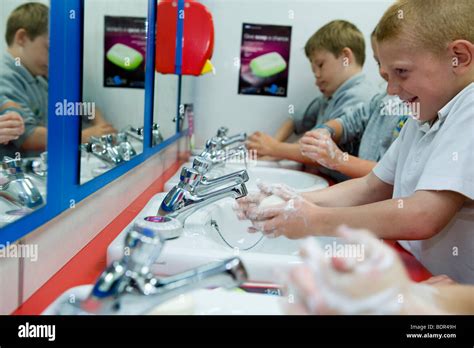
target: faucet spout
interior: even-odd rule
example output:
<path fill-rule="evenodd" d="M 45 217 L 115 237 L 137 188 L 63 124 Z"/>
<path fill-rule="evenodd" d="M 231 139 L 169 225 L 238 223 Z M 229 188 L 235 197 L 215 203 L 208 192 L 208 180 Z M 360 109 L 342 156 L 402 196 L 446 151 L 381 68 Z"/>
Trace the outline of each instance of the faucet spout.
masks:
<path fill-rule="evenodd" d="M 229 197 L 236 199 L 246 196 L 248 192 L 244 182 L 236 185 L 232 185 L 228 187 L 221 188 L 212 192 L 201 194 L 193 194 L 180 187 L 176 186 L 169 192 L 162 202 L 157 215 L 162 216 L 166 216 L 178 219 L 182 224 L 193 213 L 200 208 L 213 203 L 219 200 Z"/>
<path fill-rule="evenodd" d="M 159 257 L 165 240 L 158 231 L 146 230 L 137 231 L 132 229 L 128 232 L 125 243 L 130 252 L 124 255 L 121 260 L 113 263 L 104 271 L 97 281 L 88 297 L 82 301 L 72 303 L 66 300 L 58 310 L 58 314 L 68 315 L 107 314 L 145 314 L 162 303 L 182 294 L 201 288 L 223 287 L 227 288 L 238 287 L 248 279 L 248 274 L 240 259 L 235 257 L 208 265 L 204 265 L 169 277 L 159 278 L 152 274 L 151 267 Z"/>
<path fill-rule="evenodd" d="M 0 196 L 17 206 L 29 208 L 36 208 L 40 206 L 44 203 L 43 197 L 37 188 L 28 177 L 25 176 L 21 167 L 21 159 L 13 159 L 6 156 L 3 158 L 2 167 L 3 171 L 8 181 L 0 186 Z"/>

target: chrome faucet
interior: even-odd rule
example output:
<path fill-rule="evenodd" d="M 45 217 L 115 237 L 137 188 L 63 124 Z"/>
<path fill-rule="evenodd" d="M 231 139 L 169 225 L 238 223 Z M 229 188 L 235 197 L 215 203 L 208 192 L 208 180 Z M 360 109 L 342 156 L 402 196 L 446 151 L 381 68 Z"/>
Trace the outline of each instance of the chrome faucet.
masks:
<path fill-rule="evenodd" d="M 216 156 L 218 152 L 231 145 L 238 143 L 244 142 L 247 138 L 247 133 L 240 133 L 233 136 L 228 137 L 224 131 L 220 129 L 218 132 L 218 135 L 225 135 L 223 136 L 219 136 L 213 137 L 207 140 L 204 153 L 206 153 L 212 156 Z"/>
<path fill-rule="evenodd" d="M 164 141 L 163 135 L 162 135 L 159 124 L 155 123 L 153 123 L 152 128 L 152 144 L 153 146 L 159 144 Z M 137 128 L 130 126 L 125 132 L 129 135 L 136 139 L 140 141 L 144 141 L 144 129 L 143 127 Z"/>
<path fill-rule="evenodd" d="M 227 136 L 228 128 L 224 127 L 220 127 L 217 132 L 217 135 L 207 140 L 205 150 L 200 155 L 196 157 L 193 163 L 193 168 L 197 169 L 200 173 L 204 174 L 214 167 L 219 165 L 223 165 L 229 159 L 239 156 L 244 156 L 245 159 L 248 155 L 248 152 L 245 146 L 241 145 L 229 149 L 228 147 L 231 145 L 244 142 L 247 138 L 246 133 L 240 133 L 233 136 Z"/>
<path fill-rule="evenodd" d="M 102 274 L 97 281 L 88 297 L 80 302 L 65 300 L 58 309 L 57 314 L 67 315 L 76 314 L 98 314 L 102 315 L 117 314 L 131 315 L 148 313 L 158 305 L 180 295 L 199 288 L 218 287 L 232 288 L 239 286 L 248 279 L 247 272 L 240 259 L 235 257 L 219 262 L 198 267 L 179 274 L 163 278 L 159 278 L 151 272 L 151 268 L 160 255 L 165 241 L 158 231 L 147 229 L 136 230 L 132 228 L 128 233 L 125 239 L 125 253 L 121 260 L 113 262 Z"/>
<path fill-rule="evenodd" d="M 47 152 L 41 153 L 39 158 L 28 158 L 22 159 L 21 164 L 23 170 L 25 174 L 28 174 L 43 180 L 45 180 L 47 176 Z"/>
<path fill-rule="evenodd" d="M 116 135 L 109 134 L 98 137 L 90 136 L 90 143 L 82 144 L 81 149 L 92 154 L 103 161 L 113 164 L 119 164 L 129 160 L 137 154 L 135 150 L 128 140 L 127 134 L 125 132 L 121 132 Z"/>
<path fill-rule="evenodd" d="M 163 136 L 161 132 L 160 127 L 157 123 L 154 123 L 152 126 L 152 143 L 153 145 L 157 145 L 163 142 L 164 140 Z"/>
<path fill-rule="evenodd" d="M 21 166 L 22 164 L 21 159 L 15 159 L 5 156 L 2 162 L 2 169 L 7 180 L 8 181 L 0 185 L 0 196 L 6 199 L 18 207 L 24 207 L 32 209 L 37 208 L 44 203 L 43 197 L 37 188 L 28 177 L 25 176 Z"/>
<path fill-rule="evenodd" d="M 180 182 L 175 186 L 171 190 L 163 200 L 159 209 L 158 215 L 176 218 L 184 224 L 185 219 L 198 209 L 221 199 L 228 197 L 232 197 L 236 199 L 243 197 L 247 195 L 247 189 L 245 184 L 249 179 L 246 169 L 212 179 L 208 179 L 195 169 L 183 167 L 180 176 Z"/>

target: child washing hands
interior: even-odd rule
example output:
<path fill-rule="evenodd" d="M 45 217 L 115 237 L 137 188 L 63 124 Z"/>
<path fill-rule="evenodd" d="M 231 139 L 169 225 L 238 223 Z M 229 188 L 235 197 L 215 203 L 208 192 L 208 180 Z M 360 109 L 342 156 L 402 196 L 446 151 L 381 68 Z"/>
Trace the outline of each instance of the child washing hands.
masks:
<path fill-rule="evenodd" d="M 309 212 L 315 205 L 304 198 L 304 193 L 298 193 L 293 189 L 283 184 L 267 184 L 260 182 L 256 182 L 260 191 L 255 193 L 251 193 L 244 197 L 237 200 L 234 209 L 237 215 L 240 220 L 251 220 L 252 226 L 248 228 L 250 233 L 261 232 L 268 237 L 273 238 L 283 235 L 291 239 L 298 239 L 307 236 L 307 231 L 311 226 Z M 265 204 L 269 197 L 272 197 L 273 204 Z M 291 228 L 291 233 L 287 230 Z"/>
<path fill-rule="evenodd" d="M 295 267 L 289 274 L 286 281 L 287 302 L 284 306 L 288 314 L 322 314 L 326 315 L 343 314 L 470 314 L 474 313 L 474 287 L 449 284 L 441 286 L 433 286 L 427 283 L 416 283 L 410 280 L 401 260 L 393 249 L 375 238 L 373 234 L 366 230 L 355 230 L 341 225 L 336 234 L 341 239 L 339 243 L 362 246 L 362 257 L 341 257 L 329 256 L 311 237 L 305 240 L 301 250 L 302 264 Z"/>

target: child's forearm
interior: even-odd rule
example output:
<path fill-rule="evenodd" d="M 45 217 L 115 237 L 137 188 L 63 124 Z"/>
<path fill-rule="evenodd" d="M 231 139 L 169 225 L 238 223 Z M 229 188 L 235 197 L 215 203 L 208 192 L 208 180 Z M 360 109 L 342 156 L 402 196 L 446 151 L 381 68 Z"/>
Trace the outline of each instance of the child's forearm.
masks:
<path fill-rule="evenodd" d="M 275 134 L 274 138 L 281 142 L 283 142 L 287 140 L 292 133 L 293 135 L 295 128 L 294 121 L 291 119 L 287 119 L 283 124 L 277 131 Z"/>
<path fill-rule="evenodd" d="M 323 207 L 348 207 L 362 205 L 392 198 L 393 186 L 385 183 L 379 179 L 372 173 L 371 173 L 365 177 L 345 181 L 322 190 L 303 193 L 302 196 L 317 205 Z"/>
<path fill-rule="evenodd" d="M 377 163 L 377 162 L 362 159 L 354 156 L 348 155 L 346 160 L 344 160 L 337 165 L 334 169 L 349 177 L 354 178 L 364 177 L 370 173 L 373 169 Z"/>
<path fill-rule="evenodd" d="M 406 240 L 419 239 L 423 232 L 419 230 L 416 221 L 417 217 L 415 213 L 404 209 L 397 209 L 397 202 L 394 199 L 365 205 L 352 207 L 340 207 L 322 208 L 318 211 L 312 224 L 313 228 L 314 234 L 332 236 L 340 225 L 346 225 L 352 228 L 361 229 L 367 229 L 373 231 L 379 238 L 391 240 L 397 240 L 401 239 Z"/>
<path fill-rule="evenodd" d="M 336 119 L 332 119 L 324 124 L 330 127 L 334 130 L 334 136 L 332 136 L 332 138 L 336 144 L 338 144 L 342 137 L 343 133 L 343 128 L 342 123 L 338 121 Z"/>
<path fill-rule="evenodd" d="M 390 199 L 374 203 L 354 207 L 334 208 L 315 208 L 313 225 L 317 234 L 331 235 L 339 225 L 344 224 L 354 228 L 362 228 L 371 230 L 380 238 L 391 240 L 420 240 L 429 239 L 441 231 L 452 219 L 461 207 L 465 199 L 461 194 L 448 191 L 418 191 L 412 196 L 405 198 Z"/>
<path fill-rule="evenodd" d="M 296 161 L 304 164 L 317 165 L 314 161 L 305 156 L 301 155 L 300 145 L 297 143 L 288 143 L 280 142 L 275 148 L 270 156 L 276 157 L 282 159 L 286 159 Z"/>
<path fill-rule="evenodd" d="M 45 151 L 47 146 L 47 129 L 44 127 L 36 127 L 34 130 L 22 144 L 20 149 L 23 151 Z"/>

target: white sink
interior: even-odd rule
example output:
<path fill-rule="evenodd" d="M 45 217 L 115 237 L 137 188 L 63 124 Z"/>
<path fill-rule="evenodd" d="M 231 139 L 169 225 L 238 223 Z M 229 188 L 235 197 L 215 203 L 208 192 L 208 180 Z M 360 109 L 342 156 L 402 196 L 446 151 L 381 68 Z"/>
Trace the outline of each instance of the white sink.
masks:
<path fill-rule="evenodd" d="M 310 191 L 325 188 L 329 186 L 328 182 L 323 178 L 319 176 L 299 171 L 279 168 L 252 166 L 246 168 L 242 165 L 228 164 L 224 167 L 218 167 L 213 169 L 206 175 L 210 178 L 217 177 L 243 169 L 247 169 L 249 176 L 249 180 L 246 184 L 249 191 L 253 191 L 257 190 L 257 181 L 260 180 L 263 182 L 272 184 L 277 183 L 285 184 L 299 191 Z M 169 192 L 179 181 L 181 169 L 184 167 L 192 167 L 192 163 L 186 163 L 165 183 L 164 190 Z"/>
<path fill-rule="evenodd" d="M 298 253 L 299 247 L 299 241 L 290 240 L 284 237 L 272 238 L 265 237 L 260 233 L 248 233 L 247 228 L 251 222 L 238 220 L 232 208 L 235 200 L 227 198 L 199 209 L 185 221 L 184 232 L 179 238 L 167 241 L 158 260 L 152 268 L 155 274 L 170 275 L 178 273 L 194 267 L 236 256 L 240 257 L 247 269 L 250 282 L 279 283 L 280 279 L 276 271 L 285 273 L 295 264 L 301 263 Z M 124 239 L 128 230 L 132 227 L 133 222 L 108 246 L 107 259 L 108 264 L 122 257 L 124 248 Z M 162 200 L 167 193 L 161 193 L 154 196 L 139 214 L 137 219 L 156 214 Z M 334 238 L 317 237 L 319 241 L 324 244 L 333 242 Z"/>
<path fill-rule="evenodd" d="M 225 290 L 220 288 L 211 290 L 205 289 L 197 290 L 189 293 L 183 296 L 188 297 L 187 302 L 191 304 L 188 312 L 181 314 L 210 315 L 282 315 L 282 309 L 281 302 L 283 298 L 277 296 L 247 293 L 233 290 Z M 65 301 L 74 298 L 76 302 L 86 298 L 91 291 L 93 285 L 84 285 L 70 289 L 57 298 L 41 315 L 55 315 L 59 309 L 59 305 Z M 128 305 L 133 306 L 133 302 Z"/>

